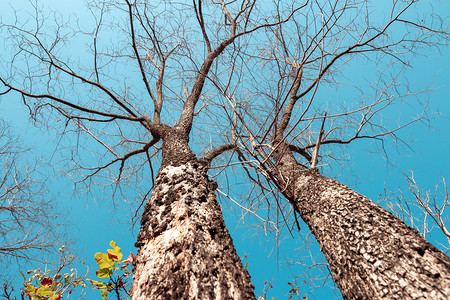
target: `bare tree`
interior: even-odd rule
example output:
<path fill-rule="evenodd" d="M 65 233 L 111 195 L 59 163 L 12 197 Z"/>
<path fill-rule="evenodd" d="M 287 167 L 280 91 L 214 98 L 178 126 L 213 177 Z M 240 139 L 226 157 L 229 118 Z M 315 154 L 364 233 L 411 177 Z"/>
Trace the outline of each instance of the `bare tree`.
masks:
<path fill-rule="evenodd" d="M 29 152 L 12 133 L 5 122 L 0 121 L 0 160 L 3 171 L 0 180 L 0 255 L 1 267 L 3 275 L 7 275 L 10 262 L 22 263 L 26 261 L 35 260 L 40 263 L 46 259 L 45 254 L 56 250 L 65 240 L 62 221 L 57 218 L 59 214 L 53 199 L 47 196 L 43 175 L 36 166 L 36 161 L 28 165 L 25 155 Z"/>
<path fill-rule="evenodd" d="M 329 263 L 335 280 L 345 298 L 405 298 L 424 297 L 445 298 L 449 293 L 449 258 L 384 209 L 335 180 L 320 175 L 318 169 L 324 162 L 324 152 L 331 159 L 340 159 L 333 151 L 356 140 L 367 138 L 380 140 L 388 136 L 396 138 L 397 131 L 409 124 L 423 119 L 423 115 L 390 129 L 380 122 L 380 111 L 395 107 L 409 96 L 418 95 L 399 80 L 401 73 L 390 72 L 394 62 L 405 68 L 411 56 L 422 47 L 439 46 L 449 39 L 443 24 L 429 24 L 437 20 L 417 22 L 405 16 L 418 1 L 394 1 L 386 20 L 372 20 L 370 3 L 363 1 L 291 1 L 287 3 L 258 1 L 193 1 L 189 3 L 170 1 L 126 1 L 106 1 L 91 5 L 95 29 L 63 23 L 58 15 L 43 14 L 37 5 L 32 22 L 18 18 L 15 24 L 3 25 L 2 30 L 15 47 L 0 78 L 7 92 L 19 93 L 34 118 L 67 134 L 74 133 L 78 139 L 68 139 L 79 151 L 89 147 L 79 136 L 90 137 L 104 150 L 93 164 L 75 150 L 67 158 L 76 165 L 70 174 L 76 177 L 75 170 L 82 171 L 83 176 L 74 179 L 89 186 L 94 181 L 106 184 L 105 178 L 113 175 L 113 183 L 120 186 L 128 180 L 150 178 L 152 185 L 142 216 L 132 298 L 226 298 L 245 299 L 254 297 L 249 277 L 234 249 L 214 193 L 217 186 L 206 174 L 213 160 L 226 152 L 233 153 L 228 164 L 242 164 L 242 169 L 261 190 L 257 193 L 262 201 L 271 202 L 274 188 L 286 197 L 314 234 Z M 362 90 L 360 98 L 350 105 L 337 104 L 326 110 L 320 99 L 319 86 L 337 86 L 340 72 L 360 57 L 370 66 L 383 62 L 388 65 L 370 91 Z M 90 52 L 76 55 L 70 47 L 75 44 L 88 44 Z M 154 180 L 154 168 L 160 169 Z"/>
<path fill-rule="evenodd" d="M 433 231 L 440 232 L 447 239 L 447 243 L 441 244 L 442 249 L 445 249 L 447 254 L 450 249 L 450 233 L 448 227 L 448 212 L 445 211 L 449 205 L 449 195 L 445 179 L 443 178 L 439 184 L 436 184 L 434 191 L 421 189 L 414 176 L 414 171 L 409 176 L 405 176 L 407 183 L 409 193 L 403 193 L 401 190 L 398 194 L 392 191 L 386 194 L 383 199 L 390 210 L 394 213 L 396 217 L 400 218 L 414 228 L 425 238 Z"/>
<path fill-rule="evenodd" d="M 132 299 L 156 299 L 165 297 L 182 298 L 228 298 L 245 299 L 254 297 L 250 278 L 235 251 L 214 193 L 217 184 L 210 181 L 206 173 L 210 162 L 218 155 L 235 147 L 226 144 L 207 152 L 201 159 L 197 159 L 188 143 L 194 118 L 200 111 L 196 111 L 210 69 L 224 50 L 238 39 L 289 20 L 293 11 L 281 20 L 273 18 L 255 23 L 250 22 L 255 3 L 243 2 L 237 17 L 231 18 L 224 3 L 210 3 L 206 6 L 201 0 L 188 5 L 167 1 L 160 3 L 126 2 L 103 2 L 98 8 L 95 31 L 88 33 L 93 53 L 90 66 L 71 65 L 69 57 L 60 53 L 61 45 L 69 41 L 63 24 L 57 24 L 57 30 L 49 36 L 41 31 L 46 18 L 39 15 L 40 9 L 36 7 L 35 27 L 27 30 L 22 23 L 2 27 L 10 37 L 19 39 L 18 52 L 14 54 L 14 62 L 24 56 L 27 70 L 12 67 L 10 77 L 2 76 L 0 80 L 9 92 L 20 92 L 33 117 L 47 109 L 59 113 L 78 130 L 84 132 L 105 147 L 109 161 L 95 168 L 81 167 L 91 172 L 82 181 L 86 182 L 115 164 L 119 165 L 117 182 L 126 176 L 125 164 L 137 155 L 143 156 L 153 173 L 151 158 L 161 151 L 161 160 L 157 177 L 154 182 L 152 195 L 145 206 L 141 222 L 141 228 L 136 245 L 139 249 L 136 259 Z M 115 8 L 124 20 L 116 28 L 123 31 L 125 48 L 104 53 L 109 49 L 99 50 L 98 38 L 108 11 Z M 124 86 L 111 84 L 108 73 L 112 59 L 116 65 L 129 64 L 135 67 L 141 79 L 139 84 L 144 90 L 133 91 L 136 84 L 126 82 Z M 69 94 L 78 83 L 77 94 L 86 88 L 89 96 L 88 100 Z M 206 27 L 205 20 L 212 24 L 217 23 L 217 31 Z M 231 26 L 223 26 L 224 11 Z M 205 47 L 200 52 L 196 44 L 200 39 Z M 192 24 L 197 24 L 197 29 L 190 32 L 186 30 Z M 163 110 L 163 104 L 170 106 L 167 115 Z M 179 118 L 170 115 L 180 108 Z M 177 84 L 182 87 L 178 95 L 175 88 Z M 202 54 L 191 54 L 197 51 Z"/>
<path fill-rule="evenodd" d="M 397 144 L 403 143 L 398 134 L 399 130 L 414 122 L 426 120 L 426 111 L 421 111 L 415 118 L 397 123 L 383 121 L 381 113 L 421 94 L 406 85 L 401 76 L 414 54 L 422 47 L 435 47 L 448 43 L 448 29 L 435 18 L 431 21 L 407 19 L 408 12 L 419 1 L 393 1 L 391 10 L 383 22 L 370 14 L 370 4 L 350 1 L 312 1 L 301 13 L 306 18 L 293 18 L 293 24 L 281 24 L 267 34 L 273 38 L 265 43 L 261 41 L 258 48 L 260 56 L 248 54 L 250 65 L 260 69 L 254 80 L 250 79 L 240 89 L 217 83 L 218 89 L 228 101 L 233 131 L 231 135 L 239 146 L 240 158 L 249 167 L 249 174 L 261 173 L 271 184 L 256 178 L 254 182 L 267 192 L 274 186 L 285 196 L 316 238 L 328 262 L 334 279 L 344 298 L 352 299 L 371 298 L 413 299 L 418 298 L 448 298 L 450 294 L 450 259 L 401 220 L 368 199 L 338 181 L 321 175 L 319 170 L 327 171 L 327 164 L 340 159 L 336 151 L 358 139 L 379 140 L 383 148 L 384 137 L 392 137 Z M 357 84 L 360 95 L 352 102 L 349 95 L 341 102 L 336 94 L 320 94 L 324 89 L 318 86 L 349 85 L 353 82 L 339 81 L 342 76 L 352 76 L 344 70 L 353 61 L 383 70 L 373 82 L 367 82 L 368 90 Z M 253 83 L 253 89 L 249 92 L 248 85 Z M 324 97 L 334 97 L 326 103 Z M 355 83 L 361 78 L 351 78 Z"/>

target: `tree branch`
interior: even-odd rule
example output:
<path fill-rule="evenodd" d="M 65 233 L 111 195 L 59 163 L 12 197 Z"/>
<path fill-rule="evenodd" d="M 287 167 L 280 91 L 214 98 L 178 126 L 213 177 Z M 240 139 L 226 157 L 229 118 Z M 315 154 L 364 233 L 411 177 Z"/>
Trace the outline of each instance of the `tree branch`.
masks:
<path fill-rule="evenodd" d="M 213 159 L 214 159 L 225 152 L 228 151 L 237 149 L 237 146 L 234 144 L 226 144 L 211 150 L 205 153 L 205 154 L 200 160 L 204 161 L 209 165 Z"/>

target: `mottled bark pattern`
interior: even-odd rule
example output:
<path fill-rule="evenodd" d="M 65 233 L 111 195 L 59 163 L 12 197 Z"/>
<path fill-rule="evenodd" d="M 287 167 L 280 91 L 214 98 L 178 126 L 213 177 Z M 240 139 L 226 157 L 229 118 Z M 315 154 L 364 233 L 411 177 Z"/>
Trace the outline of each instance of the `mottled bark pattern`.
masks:
<path fill-rule="evenodd" d="M 255 299 L 249 273 L 244 269 L 240 260 L 236 253 L 229 233 L 225 226 L 220 207 L 215 196 L 214 191 L 216 184 L 208 179 L 204 167 L 195 160 L 178 166 L 166 165 L 158 174 L 152 195 L 146 205 L 141 224 L 141 228 L 136 245 L 139 248 L 135 264 L 134 281 L 132 289 L 132 299 Z"/>
<path fill-rule="evenodd" d="M 289 184 L 285 193 L 317 239 L 329 264 L 336 283 L 345 299 L 450 299 L 450 258 L 427 241 L 416 231 L 378 205 L 339 182 L 322 176 L 315 170 L 303 170 L 293 159 L 293 155 L 285 151 L 283 156 L 278 153 L 279 177 Z"/>
<path fill-rule="evenodd" d="M 195 156 L 192 152 L 188 144 L 189 142 L 189 134 L 186 133 L 185 129 L 177 127 L 171 128 L 165 124 L 161 126 L 161 135 L 163 136 L 162 161 L 161 168 L 170 165 L 175 166 L 185 164 L 191 160 L 195 160 Z"/>

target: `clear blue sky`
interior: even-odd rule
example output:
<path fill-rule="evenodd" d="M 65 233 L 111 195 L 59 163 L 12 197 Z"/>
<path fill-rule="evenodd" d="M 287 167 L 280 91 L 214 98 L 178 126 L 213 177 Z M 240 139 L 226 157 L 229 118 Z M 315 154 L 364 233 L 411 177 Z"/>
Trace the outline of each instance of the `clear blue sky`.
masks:
<path fill-rule="evenodd" d="M 429 127 L 421 125 L 414 125 L 400 133 L 404 138 L 412 137 L 414 141 L 409 144 L 412 150 L 390 151 L 389 163 L 381 153 L 373 153 L 373 144 L 369 141 L 356 142 L 347 149 L 350 158 L 348 171 L 341 177 L 342 181 L 373 200 L 377 199 L 384 189 L 395 191 L 399 189 L 408 190 L 402 172 L 414 171 L 418 183 L 425 189 L 433 189 L 443 176 L 450 180 L 449 136 L 450 126 L 450 52 L 448 48 L 441 48 L 441 52 L 431 51 L 413 60 L 413 66 L 408 72 L 408 78 L 412 86 L 430 86 L 436 89 L 426 95 L 430 99 L 431 110 L 439 110 L 443 116 L 434 119 Z M 76 241 L 73 247 L 80 252 L 80 257 L 88 262 L 91 269 L 95 269 L 94 253 L 105 250 L 111 240 L 115 240 L 125 253 L 135 252 L 136 229 L 131 231 L 128 223 L 129 211 L 115 211 L 107 201 L 98 201 L 108 196 L 99 194 L 85 198 L 73 195 L 73 186 L 68 178 L 54 178 L 49 181 L 50 189 L 56 191 L 62 207 L 70 213 L 70 220 L 73 225 L 70 230 L 71 234 Z M 257 295 L 261 295 L 265 280 L 272 283 L 273 288 L 268 291 L 268 300 L 272 296 L 278 299 L 287 299 L 288 285 L 301 270 L 290 262 L 305 254 L 298 250 L 303 244 L 291 238 L 285 232 L 278 248 L 273 235 L 266 235 L 260 230 L 256 230 L 249 224 L 238 223 L 240 212 L 231 202 L 223 205 L 226 222 L 234 240 L 235 246 L 241 257 L 247 255 L 248 266 Z M 10 121 L 14 130 L 20 133 L 22 139 L 34 148 L 34 153 L 46 161 L 51 161 L 58 140 L 52 134 L 33 127 L 17 94 L 9 94 L 0 98 L 0 117 Z M 41 2 L 64 15 L 77 15 L 82 21 L 89 17 L 84 7 L 84 1 L 47 1 Z M 307 296 L 311 299 L 331 299 L 335 293 L 332 289 L 324 287 Z M 436 12 L 450 12 L 450 1 L 435 1 Z M 8 1 L 16 9 L 29 10 L 29 1 L 20 0 Z M 441 235 L 435 235 L 431 240 L 436 246 L 436 241 L 446 242 Z M 12 16 L 3 12 L 11 10 L 7 7 L 2 13 L 2 18 L 8 20 Z M 364 65 L 359 67 L 354 73 L 365 73 Z M 312 288 L 308 283 L 302 287 L 307 292 Z M 315 246 L 313 253 L 319 255 Z M 116 221 L 123 218 L 123 224 Z M 80 264 L 79 269 L 85 269 Z M 399 111 L 391 114 L 403 113 Z"/>

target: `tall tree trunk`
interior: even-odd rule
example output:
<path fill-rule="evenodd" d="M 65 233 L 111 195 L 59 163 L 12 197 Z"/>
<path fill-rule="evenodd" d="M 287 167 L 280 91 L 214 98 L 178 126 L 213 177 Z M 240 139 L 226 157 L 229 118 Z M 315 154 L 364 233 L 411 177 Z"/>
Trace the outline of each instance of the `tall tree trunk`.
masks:
<path fill-rule="evenodd" d="M 163 164 L 156 179 L 152 195 L 146 204 L 136 245 L 139 249 L 135 263 L 134 280 L 132 291 L 132 299 L 254 299 L 253 287 L 247 270 L 243 268 L 223 219 L 221 210 L 214 193 L 216 183 L 208 179 L 205 167 L 191 155 L 190 150 L 174 149 L 187 144 L 179 142 L 171 147 L 166 140 L 163 145 Z M 185 159 L 178 160 L 183 154 Z"/>
<path fill-rule="evenodd" d="M 306 170 L 299 165 L 286 145 L 282 145 L 276 153 L 277 171 L 278 178 L 286 187 L 284 193 L 316 238 L 330 266 L 334 279 L 345 299 L 450 299 L 450 258 L 427 241 L 416 231 L 375 203 L 335 180 L 320 175 L 317 170 Z"/>

